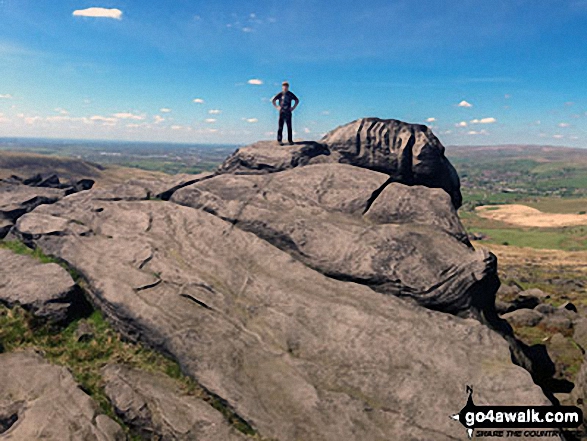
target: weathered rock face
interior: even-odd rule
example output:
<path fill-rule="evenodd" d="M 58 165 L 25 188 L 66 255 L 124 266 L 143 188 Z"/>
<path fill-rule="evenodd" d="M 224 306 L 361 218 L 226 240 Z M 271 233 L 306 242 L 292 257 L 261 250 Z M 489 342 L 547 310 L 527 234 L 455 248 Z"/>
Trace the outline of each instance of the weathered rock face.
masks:
<path fill-rule="evenodd" d="M 285 441 L 303 439 L 319 441 L 408 439 L 415 440 L 445 440 L 463 437 L 463 427 L 447 417 L 465 404 L 464 385 L 475 384 L 476 404 L 549 403 L 525 370 L 511 364 L 509 347 L 503 338 L 478 322 L 428 310 L 357 284 L 332 280 L 263 240 L 209 213 L 169 202 L 94 199 L 91 192 L 74 194 L 52 205 L 45 205 L 22 217 L 15 227 L 16 233 L 26 224 L 26 238 L 47 252 L 66 260 L 86 277 L 93 299 L 120 331 L 130 338 L 138 338 L 176 358 L 185 371 L 222 399 L 264 436 Z M 334 191 L 319 195 L 326 209 L 309 202 L 311 192 L 306 195 L 306 209 L 314 209 L 319 220 L 327 208 L 360 228 L 363 221 L 344 213 L 360 213 L 365 207 L 364 196 L 349 183 L 346 198 Z M 457 252 L 467 256 L 471 249 L 451 235 L 432 230 Z M 47 234 L 44 222 L 35 223 L 49 216 L 60 229 Z M 362 183 L 368 188 L 376 188 L 382 178 L 376 173 Z M 267 192 L 268 199 L 289 201 L 284 192 Z M 430 231 L 430 225 L 418 225 L 424 232 Z M 356 255 L 356 263 L 362 262 L 363 255 Z M 291 206 L 297 211 L 305 202 Z"/>
<path fill-rule="evenodd" d="M 222 175 L 185 187 L 174 194 L 171 201 L 204 210 L 233 223 L 241 229 L 252 232 L 329 277 L 364 284 L 380 292 L 410 298 L 428 308 L 465 315 L 472 309 L 492 308 L 498 284 L 494 257 L 486 252 L 474 251 L 467 242 L 466 235 L 447 194 L 442 190 L 407 186 L 395 183 L 385 186 L 387 175 L 369 170 L 340 164 L 322 164 L 298 168 L 270 175 Z"/>
<path fill-rule="evenodd" d="M 295 167 L 328 161 L 327 157 L 330 153 L 327 147 L 321 144 L 314 142 L 309 142 L 297 143 L 292 146 L 288 145 L 280 146 L 276 142 L 266 141 L 261 141 L 254 144 L 239 149 L 225 160 L 219 168 L 219 173 L 250 174 L 255 174 L 272 173 L 290 169 Z"/>
<path fill-rule="evenodd" d="M 427 126 L 411 124 L 391 119 L 363 118 L 340 127 L 330 132 L 318 143 L 299 143 L 293 146 L 280 146 L 274 142 L 260 142 L 240 149 L 228 158 L 219 169 L 220 173 L 252 174 L 278 172 L 300 166 L 321 163 L 344 163 L 381 172 L 388 175 L 392 181 L 410 185 L 420 185 L 432 188 L 441 188 L 449 194 L 455 208 L 461 207 L 462 199 L 458 174 L 445 156 L 445 148 Z"/>
<path fill-rule="evenodd" d="M 69 194 L 84 190 L 90 189 L 93 185 L 94 181 L 87 179 L 83 179 L 73 183 L 64 183 L 60 181 L 57 175 L 53 174 L 48 176 L 36 175 L 30 178 L 24 179 L 14 176 L 4 180 L 0 180 L 0 239 L 4 238 L 8 233 L 13 224 L 19 217 L 40 205 L 53 203 Z"/>
<path fill-rule="evenodd" d="M 83 295 L 79 290 L 69 273 L 56 263 L 43 264 L 30 257 L 16 254 L 9 250 L 0 248 L 0 303 L 5 304 L 11 307 L 17 304 L 30 311 L 38 318 L 55 323 L 64 323 L 72 317 L 85 311 L 88 307 Z"/>
<path fill-rule="evenodd" d="M 33 187 L 25 185 L 15 184 L 9 184 L 0 182 L 0 218 L 6 219 L 12 221 L 35 208 L 39 205 L 47 203 L 53 203 L 65 196 L 64 190 L 41 187 Z"/>
<path fill-rule="evenodd" d="M 103 370 L 103 380 L 105 384 L 105 392 L 112 403 L 117 413 L 129 427 L 143 439 L 155 439 L 163 441 L 181 440 L 231 441 L 246 440 L 244 436 L 227 424 L 222 414 L 202 400 L 181 392 L 173 381 L 166 376 L 146 372 L 119 365 L 108 365 Z"/>
<path fill-rule="evenodd" d="M 100 412 L 96 403 L 78 387 L 69 371 L 65 368 L 49 364 L 38 355 L 29 351 L 0 354 L 0 429 L 0 440 L 12 441 L 35 440 L 62 441 L 125 441 L 124 433 L 118 424 Z"/>
<path fill-rule="evenodd" d="M 394 181 L 410 185 L 422 185 L 435 188 L 442 188 L 450 195 L 457 209 L 461 204 L 460 183 L 455 169 L 446 158 L 444 147 L 428 127 L 416 124 L 411 124 L 391 119 L 363 118 L 340 127 L 326 134 L 321 142 L 329 147 L 330 151 L 341 156 L 338 161 L 379 171 L 389 174 Z"/>

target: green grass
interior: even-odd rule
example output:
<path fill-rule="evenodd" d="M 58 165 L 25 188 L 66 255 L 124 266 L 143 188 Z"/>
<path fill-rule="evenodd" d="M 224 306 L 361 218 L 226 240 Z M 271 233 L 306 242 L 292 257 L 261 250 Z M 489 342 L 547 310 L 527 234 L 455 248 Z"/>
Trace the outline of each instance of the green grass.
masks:
<path fill-rule="evenodd" d="M 130 435 L 130 431 L 117 416 L 104 392 L 104 385 L 100 372 L 103 367 L 111 363 L 120 363 L 146 371 L 162 373 L 175 380 L 182 391 L 188 395 L 192 395 L 204 400 L 221 412 L 236 429 L 256 439 L 261 439 L 251 427 L 236 415 L 220 400 L 206 391 L 196 382 L 182 373 L 178 364 L 162 355 L 141 345 L 125 341 L 110 326 L 99 311 L 95 311 L 86 319 L 77 320 L 60 330 L 45 324 L 41 324 L 29 313 L 19 307 L 11 309 L 0 305 L 0 341 L 6 352 L 27 348 L 33 348 L 41 351 L 50 362 L 67 367 L 81 386 L 100 406 L 103 412 L 121 424 Z M 93 338 L 86 341 L 76 341 L 75 332 L 81 320 L 87 320 L 93 329 Z"/>
<path fill-rule="evenodd" d="M 45 255 L 39 248 L 33 249 L 29 248 L 23 243 L 19 241 L 8 241 L 0 240 L 0 248 L 8 249 L 17 254 L 22 255 L 26 255 L 30 256 L 34 258 L 42 263 L 61 263 L 58 259 Z"/>
<path fill-rule="evenodd" d="M 587 198 L 536 198 L 532 200 L 525 201 L 524 204 L 531 207 L 547 213 L 554 213 L 577 214 L 587 209 Z"/>
<path fill-rule="evenodd" d="M 29 256 L 37 260 L 42 263 L 56 263 L 63 267 L 72 277 L 75 282 L 80 283 L 82 280 L 81 274 L 61 260 L 57 258 L 47 255 L 39 248 L 30 248 L 23 243 L 17 240 L 5 241 L 7 240 L 0 240 L 0 248 L 2 248 L 10 250 L 16 254 Z"/>
<path fill-rule="evenodd" d="M 527 247 L 539 249 L 553 249 L 569 251 L 576 251 L 587 250 L 587 234 L 582 232 L 582 235 L 572 233 L 576 230 L 565 231 L 564 229 L 524 229 L 508 228 L 500 229 L 483 228 L 470 230 L 473 232 L 486 234 L 487 238 L 482 242 L 520 247 Z"/>
<path fill-rule="evenodd" d="M 479 243 L 506 245 L 521 247 L 527 247 L 539 249 L 551 249 L 569 251 L 582 251 L 587 250 L 587 225 L 583 226 L 552 228 L 524 228 L 496 220 L 479 216 L 475 211 L 464 210 L 459 213 L 463 224 L 469 233 L 481 233 L 488 237 Z M 552 211 L 555 207 L 564 206 L 568 211 L 571 207 L 565 202 L 554 201 L 551 206 Z M 545 206 L 549 205 L 549 200 L 541 199 L 540 205 Z"/>

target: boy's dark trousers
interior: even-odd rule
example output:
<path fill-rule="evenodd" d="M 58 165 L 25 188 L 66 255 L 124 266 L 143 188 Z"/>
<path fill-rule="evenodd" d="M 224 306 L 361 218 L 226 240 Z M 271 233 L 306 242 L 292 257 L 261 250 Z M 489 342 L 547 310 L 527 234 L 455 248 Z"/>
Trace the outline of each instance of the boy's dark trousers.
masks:
<path fill-rule="evenodd" d="M 288 111 L 282 111 L 279 115 L 279 123 L 278 132 L 277 136 L 278 142 L 282 142 L 283 136 L 283 132 L 284 122 L 287 126 L 288 134 L 288 142 L 291 143 L 293 142 L 292 116 L 292 112 Z"/>

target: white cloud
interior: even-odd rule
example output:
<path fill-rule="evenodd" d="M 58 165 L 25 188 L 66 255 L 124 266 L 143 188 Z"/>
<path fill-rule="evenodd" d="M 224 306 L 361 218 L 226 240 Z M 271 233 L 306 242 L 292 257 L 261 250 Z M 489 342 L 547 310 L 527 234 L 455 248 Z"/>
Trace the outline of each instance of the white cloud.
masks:
<path fill-rule="evenodd" d="M 251 85 L 262 85 L 263 83 L 263 81 L 259 79 L 254 78 L 249 80 L 248 81 L 247 83 Z"/>
<path fill-rule="evenodd" d="M 31 125 L 38 121 L 42 121 L 40 120 L 44 119 L 38 116 L 33 116 L 35 117 L 27 117 L 24 119 L 26 124 L 27 124 Z"/>
<path fill-rule="evenodd" d="M 253 32 L 253 29 L 250 27 L 243 27 L 242 30 L 243 32 L 248 33 Z"/>
<path fill-rule="evenodd" d="M 307 134 L 311 133 L 311 130 L 310 129 L 306 127 L 307 128 L 302 129 L 305 131 L 303 132 Z"/>
<path fill-rule="evenodd" d="M 193 102 L 199 104 L 203 104 L 205 101 L 204 100 L 200 98 L 195 98 L 197 99 L 193 99 Z"/>
<path fill-rule="evenodd" d="M 511 95 L 509 94 L 505 94 L 504 97 L 506 99 L 510 99 L 511 97 Z"/>
<path fill-rule="evenodd" d="M 479 119 L 475 119 L 471 120 L 471 123 L 474 124 L 491 124 L 497 122 L 497 121 L 495 118 L 491 117 L 487 117 L 485 118 Z"/>
<path fill-rule="evenodd" d="M 326 110 L 325 110 L 320 113 L 323 115 L 330 115 L 330 111 Z"/>
<path fill-rule="evenodd" d="M 183 129 L 183 126 L 179 125 L 173 125 L 169 128 L 171 128 L 171 130 L 179 130 Z"/>
<path fill-rule="evenodd" d="M 113 114 L 114 117 L 120 119 L 142 120 L 146 119 L 145 118 L 144 116 L 140 115 L 136 115 L 131 113 L 125 112 L 119 112 L 121 113 L 117 113 Z"/>
<path fill-rule="evenodd" d="M 116 118 L 100 116 L 101 115 L 93 115 L 95 116 L 91 116 L 90 119 L 92 121 L 101 122 L 105 123 L 114 124 L 118 121 L 117 120 Z"/>
<path fill-rule="evenodd" d="M 68 115 L 69 113 L 68 111 L 62 108 L 55 108 L 54 110 L 61 115 Z"/>
<path fill-rule="evenodd" d="M 457 127 L 467 127 L 467 122 L 463 121 L 460 122 L 454 125 Z"/>
<path fill-rule="evenodd" d="M 159 115 L 155 115 L 154 118 L 154 122 L 155 124 L 159 124 L 164 121 L 165 121 L 165 118 L 164 118 Z"/>
<path fill-rule="evenodd" d="M 257 123 L 258 121 L 258 119 L 256 118 L 246 118 L 245 121 L 249 123 Z"/>
<path fill-rule="evenodd" d="M 458 107 L 462 107 L 467 108 L 473 107 L 474 106 L 470 103 L 464 100 L 458 104 Z"/>
<path fill-rule="evenodd" d="M 215 123 L 217 120 L 214 118 L 208 118 L 204 120 L 206 121 L 204 122 L 209 123 Z"/>
<path fill-rule="evenodd" d="M 472 130 L 466 133 L 469 135 L 487 135 L 489 134 L 486 130 L 474 131 L 476 130 Z"/>
<path fill-rule="evenodd" d="M 565 122 L 562 122 L 558 124 L 558 127 L 562 128 L 566 128 L 570 127 L 570 124 Z"/>
<path fill-rule="evenodd" d="M 560 134 L 557 134 L 553 135 L 553 138 L 558 139 L 563 139 L 564 137 L 565 136 Z"/>
<path fill-rule="evenodd" d="M 427 117 L 426 122 L 431 123 L 436 121 L 436 118 L 432 117 L 429 118 L 428 119 Z"/>
<path fill-rule="evenodd" d="M 123 12 L 118 9 L 110 9 L 98 7 L 91 7 L 86 9 L 80 10 L 76 10 L 73 12 L 73 16 L 78 16 L 98 18 L 108 18 L 112 19 L 121 20 Z"/>
<path fill-rule="evenodd" d="M 90 121 L 85 117 L 72 117 L 68 115 L 64 114 L 60 114 L 62 115 L 53 116 L 49 116 L 44 119 L 48 122 L 80 122 L 89 123 Z"/>
<path fill-rule="evenodd" d="M 217 109 L 212 109 L 208 111 L 208 113 L 214 115 L 221 114 L 222 112 L 221 110 Z"/>
<path fill-rule="evenodd" d="M 14 97 L 10 94 L 0 94 L 0 99 L 11 99 Z"/>
<path fill-rule="evenodd" d="M 172 110 L 169 108 L 161 108 L 160 111 L 162 113 L 170 113 Z"/>

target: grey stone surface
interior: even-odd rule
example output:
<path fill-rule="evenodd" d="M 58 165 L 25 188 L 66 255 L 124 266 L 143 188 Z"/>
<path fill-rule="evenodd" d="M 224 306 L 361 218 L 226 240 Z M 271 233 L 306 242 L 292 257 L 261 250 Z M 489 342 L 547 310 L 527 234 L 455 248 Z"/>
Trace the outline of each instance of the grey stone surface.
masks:
<path fill-rule="evenodd" d="M 475 251 L 468 243 L 465 232 L 449 199 L 442 190 L 407 186 L 395 183 L 383 187 L 387 180 L 385 174 L 341 164 L 318 164 L 267 175 L 241 175 L 223 174 L 178 190 L 172 197 L 173 202 L 207 211 L 234 224 L 241 229 L 252 232 L 329 277 L 365 284 L 380 292 L 409 298 L 428 308 L 459 314 L 493 307 L 495 292 L 498 286 L 494 256 L 485 251 Z"/>
<path fill-rule="evenodd" d="M 410 185 L 420 185 L 443 189 L 450 195 L 455 207 L 460 207 L 462 199 L 458 174 L 445 156 L 445 148 L 429 128 L 423 125 L 407 123 L 392 119 L 362 118 L 332 130 L 320 142 L 327 145 L 333 156 L 340 155 L 338 161 L 383 172 L 390 175 L 393 180 Z"/>
<path fill-rule="evenodd" d="M 546 303 L 542 303 L 533 308 L 537 311 L 543 314 L 550 314 L 555 313 L 556 309 L 553 305 Z"/>
<path fill-rule="evenodd" d="M 93 299 L 115 326 L 129 338 L 140 339 L 177 359 L 185 372 L 222 399 L 264 436 L 281 440 L 345 441 L 405 439 L 416 440 L 460 440 L 464 435 L 462 426 L 447 416 L 461 409 L 466 399 L 465 384 L 475 384 L 476 404 L 548 404 L 547 400 L 526 371 L 512 364 L 509 346 L 503 338 L 475 320 L 467 320 L 422 308 L 354 283 L 333 280 L 308 267 L 258 237 L 204 211 L 160 201 L 120 201 L 92 199 L 92 192 L 84 192 L 38 208 L 17 223 L 27 223 L 28 233 L 45 252 L 64 259 L 86 276 Z M 39 215 L 65 219 L 62 230 L 53 234 L 35 234 L 35 217 Z M 468 247 L 447 234 L 437 233 L 451 243 L 451 251 L 471 253 Z M 349 193 L 345 206 L 348 211 L 360 210 L 362 198 Z M 343 198 L 323 196 L 324 204 L 341 205 Z M 89 230 L 82 234 L 73 227 L 83 224 Z"/>
<path fill-rule="evenodd" d="M 363 118 L 337 128 L 330 132 L 319 142 L 300 142 L 293 146 L 280 146 L 275 142 L 260 142 L 241 148 L 228 158 L 218 170 L 222 173 L 247 174 L 269 173 L 282 171 L 301 166 L 320 163 L 342 163 L 386 173 L 392 181 L 410 185 L 421 185 L 433 188 L 441 188 L 449 194 L 455 207 L 460 207 L 462 200 L 458 175 L 446 157 L 444 147 L 428 127 L 389 119 Z"/>
<path fill-rule="evenodd" d="M 0 441 L 31 441 L 36 440 L 59 441 L 123 441 L 126 437 L 119 425 L 100 411 L 97 404 L 77 386 L 71 374 L 66 368 L 52 365 L 33 352 L 13 352 L 0 355 L 0 429 Z"/>
<path fill-rule="evenodd" d="M 17 218 L 42 204 L 53 203 L 65 196 L 65 190 L 41 187 L 35 187 L 19 184 L 11 184 L 0 182 L 0 219 L 2 219 L 14 222 Z"/>
<path fill-rule="evenodd" d="M 573 339 L 583 350 L 583 351 L 587 352 L 587 318 L 580 318 L 574 322 L 573 331 Z"/>
<path fill-rule="evenodd" d="M 228 424 L 221 413 L 204 401 L 196 397 L 187 395 L 179 389 L 174 381 L 163 375 L 150 373 L 120 365 L 108 365 L 102 371 L 106 394 L 113 405 L 116 412 L 131 429 L 143 439 L 156 439 L 162 441 L 186 441 L 195 440 L 218 441 L 235 441 L 248 439 Z"/>
<path fill-rule="evenodd" d="M 289 145 L 280 146 L 276 141 L 261 141 L 248 146 L 242 147 L 226 159 L 219 169 L 219 173 L 248 174 L 260 174 L 278 172 L 300 166 L 328 161 L 330 153 L 326 146 L 315 142 L 307 142 L 297 143 L 293 146 Z"/>
<path fill-rule="evenodd" d="M 563 332 L 570 330 L 573 326 L 572 320 L 564 314 L 558 313 L 557 312 L 550 314 L 545 315 L 541 323 L 545 329 L 552 331 Z"/>
<path fill-rule="evenodd" d="M 32 257 L 17 254 L 7 249 L 0 248 L 0 302 L 11 307 L 17 304 L 30 311 L 36 316 L 42 319 L 57 323 L 65 322 L 68 318 L 75 314 L 77 308 L 81 308 L 85 303 L 83 295 L 77 288 L 72 278 L 68 272 L 56 263 L 41 263 Z"/>
<path fill-rule="evenodd" d="M 571 404 L 577 406 L 582 409 L 583 415 L 583 428 L 587 427 L 587 357 L 585 357 L 582 364 L 580 369 L 576 377 L 574 382 L 575 386 L 571 392 Z"/>
<path fill-rule="evenodd" d="M 502 318 L 508 321 L 512 326 L 525 327 L 530 327 L 535 326 L 539 323 L 544 319 L 544 315 L 539 312 L 535 310 L 529 309 L 519 309 L 502 315 Z"/>

